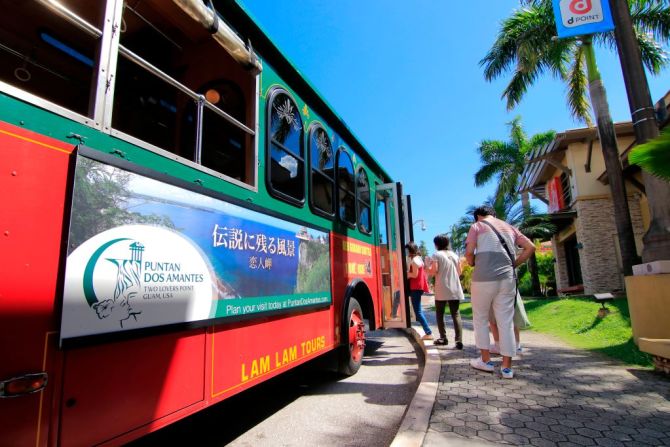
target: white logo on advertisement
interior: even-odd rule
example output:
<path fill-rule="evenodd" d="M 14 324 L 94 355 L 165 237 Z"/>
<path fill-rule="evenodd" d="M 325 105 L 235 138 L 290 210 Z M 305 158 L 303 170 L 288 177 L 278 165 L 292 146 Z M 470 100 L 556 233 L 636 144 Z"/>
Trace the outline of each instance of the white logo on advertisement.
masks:
<path fill-rule="evenodd" d="M 604 19 L 602 8 L 601 0 L 561 0 L 560 5 L 561 16 L 562 22 L 565 27 L 570 28 L 589 24 L 602 22 Z"/>
<path fill-rule="evenodd" d="M 196 245 L 179 233 L 165 228 L 142 225 L 127 225 L 102 232 L 83 243 L 67 257 L 61 337 L 66 338 L 208 319 L 216 296 L 210 265 Z"/>

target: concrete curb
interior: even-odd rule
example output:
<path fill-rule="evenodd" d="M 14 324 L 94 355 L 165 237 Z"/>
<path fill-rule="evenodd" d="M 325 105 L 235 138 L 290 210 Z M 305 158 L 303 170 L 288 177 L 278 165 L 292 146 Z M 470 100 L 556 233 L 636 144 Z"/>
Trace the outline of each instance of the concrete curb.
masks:
<path fill-rule="evenodd" d="M 425 357 L 424 370 L 417 390 L 405 413 L 399 429 L 390 447 L 420 447 L 425 438 L 437 392 L 441 368 L 441 363 L 439 353 L 436 347 L 432 345 L 427 347 L 418 332 L 414 328 L 410 328 L 405 330 L 420 345 Z"/>

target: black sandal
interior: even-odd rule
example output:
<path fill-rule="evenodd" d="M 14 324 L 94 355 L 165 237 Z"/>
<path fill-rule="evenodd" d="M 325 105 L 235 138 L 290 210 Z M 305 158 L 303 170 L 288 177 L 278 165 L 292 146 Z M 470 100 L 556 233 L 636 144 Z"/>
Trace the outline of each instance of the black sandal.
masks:
<path fill-rule="evenodd" d="M 448 345 L 448 340 L 445 338 L 439 338 L 434 341 L 434 345 Z"/>

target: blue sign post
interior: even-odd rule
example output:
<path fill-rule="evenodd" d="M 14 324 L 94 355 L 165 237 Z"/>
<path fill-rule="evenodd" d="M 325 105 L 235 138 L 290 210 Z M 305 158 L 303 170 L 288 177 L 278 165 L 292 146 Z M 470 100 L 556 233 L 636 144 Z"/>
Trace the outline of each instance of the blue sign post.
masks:
<path fill-rule="evenodd" d="M 553 0 L 553 5 L 557 30 L 559 38 L 562 38 L 606 32 L 614 29 L 614 25 L 611 14 L 609 0 Z"/>

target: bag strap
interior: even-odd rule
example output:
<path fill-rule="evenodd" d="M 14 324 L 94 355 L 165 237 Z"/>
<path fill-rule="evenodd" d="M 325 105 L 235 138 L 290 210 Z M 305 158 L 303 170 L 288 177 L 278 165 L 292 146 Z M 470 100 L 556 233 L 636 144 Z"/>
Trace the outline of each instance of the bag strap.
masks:
<path fill-rule="evenodd" d="M 514 281 L 516 286 L 515 289 L 515 305 L 516 303 L 518 288 L 518 280 L 516 272 L 515 263 L 515 258 L 512 254 L 507 242 L 493 225 L 485 220 L 479 221 L 485 224 L 490 227 L 493 232 L 495 233 L 508 256 L 510 260 L 512 268 Z"/>
<path fill-rule="evenodd" d="M 488 226 L 489 226 L 496 235 L 508 256 L 512 264 L 513 270 L 514 268 L 515 257 L 512 254 L 510 249 L 509 248 L 507 243 L 500 233 L 498 232 L 492 224 L 484 220 L 480 221 Z"/>

